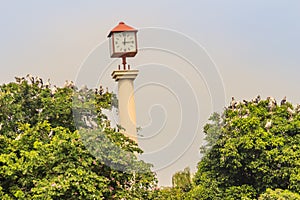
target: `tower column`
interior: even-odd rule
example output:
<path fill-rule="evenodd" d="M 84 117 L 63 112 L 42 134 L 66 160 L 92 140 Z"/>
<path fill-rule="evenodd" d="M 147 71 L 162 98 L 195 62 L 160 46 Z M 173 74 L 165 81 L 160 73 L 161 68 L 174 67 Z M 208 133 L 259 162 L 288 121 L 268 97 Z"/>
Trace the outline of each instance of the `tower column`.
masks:
<path fill-rule="evenodd" d="M 136 118 L 135 102 L 134 97 L 134 85 L 133 83 L 135 79 L 138 74 L 138 70 L 117 70 L 112 72 L 112 77 L 117 83 L 118 81 L 118 100 L 119 118 L 119 122 L 121 126 L 121 127 L 125 129 L 123 133 L 131 139 L 137 142 Z"/>

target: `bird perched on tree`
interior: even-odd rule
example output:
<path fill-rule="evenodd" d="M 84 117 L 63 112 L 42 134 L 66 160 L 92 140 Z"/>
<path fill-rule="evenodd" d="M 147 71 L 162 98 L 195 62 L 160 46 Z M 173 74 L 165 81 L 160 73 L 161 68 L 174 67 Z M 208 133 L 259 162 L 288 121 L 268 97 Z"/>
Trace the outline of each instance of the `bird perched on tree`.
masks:
<path fill-rule="evenodd" d="M 288 114 L 289 112 L 290 117 L 292 117 L 295 113 L 295 111 L 289 107 L 287 109 Z"/>
<path fill-rule="evenodd" d="M 50 88 L 51 84 L 50 83 L 50 78 L 48 78 L 47 82 L 45 84 L 45 88 L 48 88 L 46 89 Z"/>
<path fill-rule="evenodd" d="M 26 79 L 23 77 L 15 77 L 16 82 L 20 84 Z"/>
<path fill-rule="evenodd" d="M 22 135 L 23 134 L 19 134 L 15 139 L 16 140 L 20 140 Z"/>
<path fill-rule="evenodd" d="M 66 80 L 64 86 L 66 88 L 74 89 L 75 87 L 75 85 L 73 81 L 70 81 Z"/>
<path fill-rule="evenodd" d="M 86 92 L 88 91 L 88 87 L 85 85 L 84 85 L 80 88 L 79 92 L 87 93 Z"/>
<path fill-rule="evenodd" d="M 20 83 L 21 79 L 20 77 L 15 77 L 16 82 L 19 83 Z"/>
<path fill-rule="evenodd" d="M 42 78 L 41 78 L 37 76 L 36 79 L 36 84 L 37 84 L 39 88 L 43 88 L 43 82 Z"/>
<path fill-rule="evenodd" d="M 242 114 L 244 115 L 241 115 L 241 118 L 245 118 L 249 117 L 250 113 L 250 110 L 248 109 L 244 110 L 247 112 Z"/>
<path fill-rule="evenodd" d="M 39 115 L 43 110 L 43 108 L 38 108 L 40 109 L 36 109 L 36 111 Z"/>
<path fill-rule="evenodd" d="M 298 104 L 297 103 L 296 109 L 295 109 L 298 114 L 300 111 L 300 105 Z"/>
<path fill-rule="evenodd" d="M 276 100 L 272 97 L 267 97 L 268 105 L 268 110 L 271 111 L 277 106 Z"/>
<path fill-rule="evenodd" d="M 54 131 L 52 129 L 48 135 L 48 136 L 50 139 L 53 135 Z"/>
<path fill-rule="evenodd" d="M 103 85 L 100 85 L 99 89 L 99 93 L 101 96 L 104 92 L 104 90 L 102 86 Z"/>
<path fill-rule="evenodd" d="M 55 84 L 53 88 L 51 88 L 51 96 L 53 97 L 56 92 L 57 92 L 57 88 Z"/>
<path fill-rule="evenodd" d="M 281 105 L 285 105 L 287 100 L 286 99 L 286 95 L 281 101 Z"/>
<path fill-rule="evenodd" d="M 34 78 L 31 74 L 27 74 L 27 76 L 26 76 L 29 80 L 31 83 L 32 84 L 36 83 L 35 82 Z"/>
<path fill-rule="evenodd" d="M 271 120 L 267 121 L 267 123 L 265 125 L 265 127 L 268 131 L 270 129 L 272 125 L 272 121 Z"/>
<path fill-rule="evenodd" d="M 41 85 L 42 87 L 43 85 L 43 79 L 39 77 L 39 81 Z"/>
<path fill-rule="evenodd" d="M 237 102 L 236 102 L 234 97 L 232 97 L 232 99 L 230 103 L 230 107 L 231 109 L 235 109 L 236 107 Z"/>
<path fill-rule="evenodd" d="M 98 89 L 96 87 L 94 94 L 95 92 L 95 95 L 98 95 Z"/>
<path fill-rule="evenodd" d="M 78 100 L 83 104 L 85 100 L 84 96 L 80 95 L 78 95 Z"/>
<path fill-rule="evenodd" d="M 69 88 L 74 89 L 75 87 L 75 85 L 73 81 L 70 81 Z"/>
<path fill-rule="evenodd" d="M 68 87 L 69 83 L 69 81 L 67 79 L 64 84 L 64 87 Z"/>
<path fill-rule="evenodd" d="M 246 100 L 241 101 L 244 103 L 242 104 L 247 106 L 249 102 Z"/>
<path fill-rule="evenodd" d="M 254 103 L 257 104 L 259 103 L 261 99 L 260 95 L 259 95 L 251 101 Z"/>

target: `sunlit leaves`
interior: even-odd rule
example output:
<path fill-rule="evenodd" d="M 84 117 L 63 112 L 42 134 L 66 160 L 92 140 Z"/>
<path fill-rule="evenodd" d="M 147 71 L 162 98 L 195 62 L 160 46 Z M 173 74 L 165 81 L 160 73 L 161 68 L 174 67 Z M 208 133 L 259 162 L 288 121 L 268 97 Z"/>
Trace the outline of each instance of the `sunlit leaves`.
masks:
<path fill-rule="evenodd" d="M 300 129 L 300 111 L 287 102 L 283 105 L 274 106 L 274 108 L 270 109 L 268 100 L 263 100 L 258 103 L 249 102 L 247 103 L 240 103 L 234 108 L 226 108 L 221 118 L 211 117 L 211 123 L 205 126 L 204 130 L 207 135 L 206 138 L 217 138 L 214 143 L 210 143 L 210 151 L 206 152 L 204 157 L 198 166 L 198 170 L 195 177 L 196 188 L 200 188 L 204 186 L 204 176 L 212 183 L 214 182 L 220 190 L 219 194 L 223 194 L 223 198 L 227 197 L 235 199 L 243 195 L 235 195 L 244 188 L 251 188 L 247 194 L 248 189 L 245 190 L 246 197 L 251 199 L 262 193 L 268 188 L 274 188 L 289 189 L 295 192 L 300 192 L 299 181 L 300 143 L 299 137 Z M 210 199 L 204 197 L 201 199 Z"/>
<path fill-rule="evenodd" d="M 74 87 L 49 88 L 36 83 L 33 84 L 26 80 L 19 83 L 11 83 L 0 86 L 0 199 L 120 199 L 124 198 L 131 199 L 147 199 L 152 188 L 156 187 L 156 180 L 154 175 L 150 170 L 150 165 L 136 159 L 136 153 L 142 152 L 135 143 L 111 127 L 107 118 L 103 113 L 102 109 L 111 109 L 116 103 L 115 95 L 111 93 L 95 94 L 94 90 L 88 89 L 85 94 Z M 107 159 L 117 165 L 124 164 L 122 159 L 118 159 L 125 154 L 129 154 L 131 164 L 145 173 L 136 173 L 135 170 L 119 171 L 106 163 Z M 87 113 L 91 116 L 91 120 L 102 130 L 87 126 L 86 122 L 82 121 L 81 117 Z M 94 146 L 99 153 L 95 156 L 88 147 L 95 145 L 96 138 L 101 146 Z M 83 134 L 77 130 L 94 133 L 90 135 Z M 80 95 L 85 95 L 84 101 L 78 101 Z M 74 120 L 75 113 L 80 114 L 78 120 Z M 88 135 L 89 139 L 83 137 Z"/>

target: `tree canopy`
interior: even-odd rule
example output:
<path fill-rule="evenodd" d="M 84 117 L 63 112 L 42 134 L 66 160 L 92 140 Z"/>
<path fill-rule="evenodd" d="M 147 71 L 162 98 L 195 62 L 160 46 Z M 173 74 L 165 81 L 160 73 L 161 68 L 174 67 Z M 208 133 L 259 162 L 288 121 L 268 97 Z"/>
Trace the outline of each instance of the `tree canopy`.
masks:
<path fill-rule="evenodd" d="M 198 165 L 196 174 L 192 176 L 188 168 L 174 174 L 172 179 L 173 187 L 157 187 L 157 181 L 155 175 L 151 170 L 151 165 L 137 159 L 137 155 L 142 152 L 135 142 L 119 132 L 118 128 L 111 127 L 110 122 L 102 110 L 110 109 L 118 103 L 114 94 L 103 90 L 102 86 L 96 89 L 89 89 L 85 86 L 79 89 L 70 81 L 66 82 L 64 87 L 51 86 L 49 82 L 45 83 L 38 77 L 34 78 L 30 75 L 26 77 L 16 77 L 16 82 L 0 85 L 0 199 L 179 199 L 197 199 L 201 200 L 216 199 L 256 199 L 260 200 L 269 199 L 300 199 L 300 106 L 295 106 L 284 99 L 278 104 L 272 96 L 263 101 L 258 97 L 250 101 L 236 102 L 233 97 L 230 104 L 221 114 L 213 113 L 204 129 L 206 144 L 199 149 L 204 154 Z"/>
<path fill-rule="evenodd" d="M 198 165 L 198 169 L 194 179 L 195 186 L 189 194 L 195 199 L 257 199 L 261 194 L 265 198 L 264 192 L 283 190 L 298 193 L 300 192 L 300 112 L 300 106 L 294 106 L 284 99 L 279 106 L 274 99 L 270 97 L 262 101 L 259 97 L 252 101 L 234 102 L 226 109 L 222 115 L 213 114 L 211 118 L 211 123 L 207 124 L 204 130 L 208 139 L 208 144 L 203 148 L 206 153 Z"/>
<path fill-rule="evenodd" d="M 63 87 L 50 86 L 49 82 L 43 84 L 42 79 L 30 76 L 18 78 L 14 83 L 0 85 L 0 199 L 136 199 L 149 199 L 151 190 L 156 186 L 157 181 L 154 174 L 150 169 L 151 165 L 138 160 L 136 155 L 142 152 L 134 142 L 110 126 L 109 121 L 102 111 L 104 109 L 111 109 L 116 101 L 113 94 L 107 91 L 94 90 L 86 88 L 77 89 L 73 83 L 69 82 Z M 120 160 L 120 156 L 127 156 L 125 161 L 129 160 L 131 165 L 143 170 L 142 172 L 126 168 L 128 163 Z M 123 171 L 113 166 L 123 166 Z M 93 154 L 91 148 L 96 148 Z"/>

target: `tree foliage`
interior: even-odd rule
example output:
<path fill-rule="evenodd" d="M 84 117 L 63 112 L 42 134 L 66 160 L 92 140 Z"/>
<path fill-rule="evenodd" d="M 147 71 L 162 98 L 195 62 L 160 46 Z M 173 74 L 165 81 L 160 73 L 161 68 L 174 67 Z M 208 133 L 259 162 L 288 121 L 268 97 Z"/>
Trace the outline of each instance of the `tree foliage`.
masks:
<path fill-rule="evenodd" d="M 181 188 L 177 187 L 163 187 L 158 189 L 153 192 L 152 193 L 152 197 L 150 198 L 157 200 L 181 200 L 186 198 L 186 194 Z"/>
<path fill-rule="evenodd" d="M 182 171 L 180 171 L 174 174 L 172 178 L 172 183 L 173 187 L 180 188 L 182 191 L 187 192 L 191 189 L 192 184 L 191 177 L 190 169 L 191 168 L 187 167 Z"/>
<path fill-rule="evenodd" d="M 102 109 L 110 109 L 116 103 L 112 93 L 106 92 L 99 93 L 87 88 L 79 90 L 71 83 L 61 88 L 53 87 L 43 84 L 41 79 L 32 79 L 18 78 L 16 83 L 3 84 L 0 88 L 0 199 L 135 199 L 149 199 L 151 190 L 156 186 L 156 177 L 150 170 L 151 165 L 138 160 L 136 154 L 142 152 L 135 143 L 110 126 L 110 122 L 103 113 Z M 107 164 L 108 161 L 126 167 L 127 162 L 119 158 L 113 150 L 119 150 L 123 155 L 127 155 L 131 165 L 141 169 L 145 173 L 140 173 L 133 170 L 121 171 Z M 93 154 L 88 147 L 96 142 L 102 143 L 96 147 L 97 153 Z M 101 128 L 94 128 L 95 124 Z"/>
<path fill-rule="evenodd" d="M 300 195 L 296 193 L 292 192 L 288 190 L 277 189 L 273 190 L 271 189 L 267 189 L 265 193 L 261 194 L 258 200 L 298 200 L 300 199 Z"/>
<path fill-rule="evenodd" d="M 204 156 L 198 164 L 198 169 L 192 181 L 189 169 L 175 173 L 172 179 L 173 187 L 169 188 L 158 188 L 155 175 L 151 170 L 151 165 L 137 159 L 136 155 L 143 152 L 138 147 L 136 143 L 110 126 L 110 122 L 102 110 L 111 108 L 118 103 L 115 96 L 108 91 L 104 92 L 102 87 L 96 90 L 89 89 L 85 87 L 78 90 L 71 81 L 61 88 L 44 84 L 41 79 L 30 77 L 27 78 L 17 78 L 15 83 L 3 84 L 0 88 L 0 199 L 200 199 L 211 199 L 215 200 L 232 199 L 300 199 L 300 106 L 294 106 L 284 99 L 279 106 L 272 97 L 265 100 L 256 99 L 252 101 L 235 102 L 234 98 L 229 107 L 221 114 L 215 113 L 209 118 L 210 122 L 204 126 L 207 143 L 200 149 Z"/>
<path fill-rule="evenodd" d="M 247 101 L 235 103 L 226 109 L 222 115 L 213 114 L 211 118 L 211 123 L 207 124 L 204 129 L 208 139 L 208 145 L 203 148 L 206 150 L 204 156 L 198 165 L 198 170 L 194 177 L 195 186 L 190 193 L 195 199 L 254 199 L 264 192 L 268 189 L 276 189 L 289 190 L 295 193 L 300 193 L 299 183 L 300 179 L 299 173 L 300 165 L 300 111 L 299 106 L 295 107 L 288 102 L 283 101 L 281 105 L 277 105 L 272 99 L 268 98 L 267 100 Z"/>

